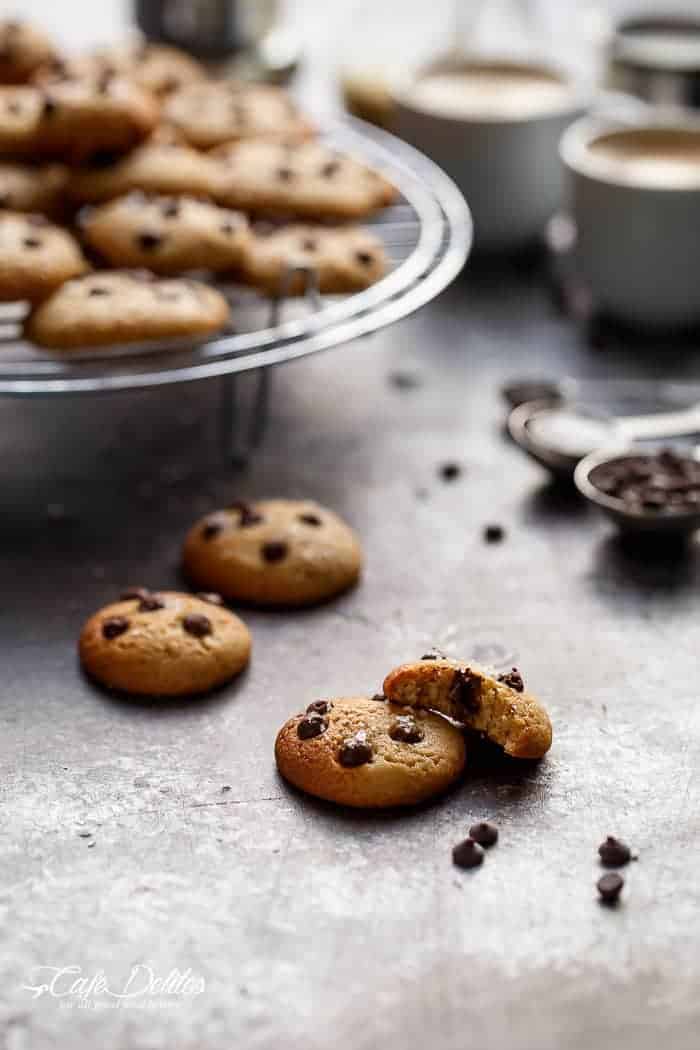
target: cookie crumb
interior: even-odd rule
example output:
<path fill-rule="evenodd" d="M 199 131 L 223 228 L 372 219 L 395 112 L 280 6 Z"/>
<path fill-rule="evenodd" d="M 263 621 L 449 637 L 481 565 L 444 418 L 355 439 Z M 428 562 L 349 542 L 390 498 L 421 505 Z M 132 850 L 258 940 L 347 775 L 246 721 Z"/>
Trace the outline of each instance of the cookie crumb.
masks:
<path fill-rule="evenodd" d="M 470 837 L 454 847 L 452 851 L 452 855 L 453 863 L 457 866 L 464 869 L 469 869 L 477 867 L 482 864 L 484 857 L 484 851 L 480 845 Z"/>
<path fill-rule="evenodd" d="M 483 536 L 485 542 L 490 544 L 503 542 L 505 536 L 505 530 L 503 526 L 499 524 L 490 524 L 484 527 Z"/>
<path fill-rule="evenodd" d="M 497 843 L 499 837 L 499 833 L 496 826 L 487 822 L 479 822 L 469 827 L 469 837 L 483 847 L 490 847 Z"/>
<path fill-rule="evenodd" d="M 607 867 L 620 867 L 626 865 L 632 858 L 631 851 L 627 844 L 613 836 L 608 836 L 598 849 L 598 853 L 602 864 Z"/>
<path fill-rule="evenodd" d="M 456 480 L 462 476 L 462 468 L 457 462 L 447 462 L 440 466 L 439 471 L 439 477 L 446 482 L 451 482 Z"/>
<path fill-rule="evenodd" d="M 601 877 L 596 884 L 602 903 L 613 905 L 617 903 L 624 885 L 624 879 L 618 873 L 610 873 Z"/>

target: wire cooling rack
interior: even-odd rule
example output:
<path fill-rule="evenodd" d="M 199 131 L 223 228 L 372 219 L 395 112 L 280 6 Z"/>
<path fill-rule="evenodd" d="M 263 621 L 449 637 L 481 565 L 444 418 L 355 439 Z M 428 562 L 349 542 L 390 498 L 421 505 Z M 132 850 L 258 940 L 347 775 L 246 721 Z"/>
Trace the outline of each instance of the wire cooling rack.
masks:
<path fill-rule="evenodd" d="M 21 305 L 5 305 L 0 313 L 0 395 L 27 397 L 100 393 L 147 388 L 214 377 L 232 377 L 251 370 L 260 370 L 342 344 L 379 329 L 413 312 L 437 295 L 461 269 L 471 248 L 472 228 L 468 207 L 450 179 L 423 155 L 392 136 L 350 118 L 327 126 L 323 138 L 328 144 L 380 168 L 401 192 L 400 200 L 367 224 L 383 241 L 392 267 L 385 278 L 365 291 L 342 297 L 321 297 L 314 291 L 312 278 L 304 298 L 265 299 L 249 289 L 218 285 L 231 302 L 231 329 L 197 345 L 170 342 L 140 346 L 116 347 L 69 355 L 38 350 L 20 339 Z M 257 409 L 264 408 L 268 377 L 261 374 Z M 224 385 L 231 396 L 233 383 Z"/>

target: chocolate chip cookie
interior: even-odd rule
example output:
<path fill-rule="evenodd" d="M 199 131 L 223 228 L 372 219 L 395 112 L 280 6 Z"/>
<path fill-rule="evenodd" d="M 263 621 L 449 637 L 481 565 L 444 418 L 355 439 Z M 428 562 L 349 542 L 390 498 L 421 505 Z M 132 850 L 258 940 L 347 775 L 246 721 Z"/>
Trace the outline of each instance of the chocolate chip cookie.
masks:
<path fill-rule="evenodd" d="M 207 79 L 207 73 L 204 67 L 189 54 L 173 46 L 160 43 L 141 42 L 135 44 L 129 42 L 108 48 L 100 49 L 87 57 L 100 69 L 111 69 L 129 77 L 146 90 L 158 96 L 164 96 L 188 84 Z"/>
<path fill-rule="evenodd" d="M 250 504 L 241 502 L 206 516 L 193 526 L 185 541 L 183 561 L 186 574 L 201 589 L 217 591 L 228 598 L 260 605 L 287 606 L 304 606 L 323 601 L 345 590 L 357 582 L 362 567 L 362 552 L 357 536 L 335 513 L 311 501 L 265 500 Z"/>
<path fill-rule="evenodd" d="M 28 339 L 42 346 L 59 349 L 71 349 L 165 340 L 173 338 L 203 337 L 221 330 L 228 323 L 229 305 L 220 293 L 207 285 L 187 279 L 157 279 L 147 272 L 105 271 L 92 273 L 66 282 L 30 314 L 25 324 L 25 334 Z"/>
<path fill-rule="evenodd" d="M 63 214 L 69 179 L 69 169 L 62 164 L 54 163 L 34 165 L 8 162 L 0 162 L 0 208 L 26 212 L 39 212 L 53 217 Z"/>
<path fill-rule="evenodd" d="M 32 300 L 40 300 L 49 295 L 65 281 L 84 273 L 89 268 L 76 241 L 68 232 L 52 224 L 42 215 L 28 215 L 9 212 L 0 212 L 0 301 Z"/>
<path fill-rule="evenodd" d="M 309 281 L 307 270 L 313 271 L 318 291 L 328 294 L 340 294 L 362 290 L 379 280 L 387 271 L 387 259 L 382 242 L 370 232 L 351 226 L 332 228 L 299 224 L 294 224 L 263 233 L 256 231 L 245 246 L 242 255 L 240 275 L 244 281 L 271 294 L 283 293 L 289 295 L 304 294 Z"/>
<path fill-rule="evenodd" d="M 340 804 L 361 808 L 413 805 L 442 793 L 460 776 L 465 765 L 466 753 L 463 734 L 441 716 L 423 711 L 415 711 L 386 702 L 359 697 L 314 701 L 304 713 L 288 720 L 278 733 L 275 746 L 275 757 L 280 774 L 296 787 L 312 795 Z"/>
<path fill-rule="evenodd" d="M 538 700 L 525 689 L 522 678 L 516 669 L 504 674 L 491 673 L 474 664 L 440 658 L 425 658 L 420 661 L 401 666 L 390 672 L 384 681 L 383 691 L 389 700 L 416 708 L 426 708 L 438 711 L 476 731 L 481 732 L 511 756 L 526 759 L 539 759 L 551 748 L 552 728 L 548 714 Z"/>
<path fill-rule="evenodd" d="M 149 592 L 143 588 L 123 594 L 122 599 L 98 611 L 87 621 L 80 635 L 79 650 L 82 665 L 89 675 L 107 687 L 140 696 L 161 697 L 187 696 L 207 692 L 239 674 L 249 663 L 251 648 L 251 636 L 246 626 L 237 616 L 213 601 L 174 592 Z"/>
<path fill-rule="evenodd" d="M 53 52 L 53 44 L 41 28 L 28 21 L 15 19 L 2 19 L 0 23 L 0 83 L 5 84 L 25 83 L 40 67 L 51 59 Z"/>
<path fill-rule="evenodd" d="M 212 153 L 220 162 L 222 184 L 216 195 L 222 203 L 245 210 L 295 216 L 312 219 L 345 221 L 362 218 L 392 203 L 396 198 L 396 190 L 379 172 L 350 157 L 315 142 L 292 145 L 261 141 L 249 141 L 219 148 Z"/>
<path fill-rule="evenodd" d="M 192 83 L 172 93 L 164 104 L 164 118 L 182 131 L 187 141 L 196 148 L 207 149 L 227 143 L 250 139 L 259 139 L 290 142 L 301 141 L 314 135 L 314 128 L 300 113 L 288 94 L 280 88 L 262 84 L 250 84 L 229 80 L 203 83 Z"/>
<path fill-rule="evenodd" d="M 195 198 L 148 195 L 140 191 L 133 192 L 89 211 L 81 223 L 84 240 L 112 266 L 145 267 L 159 274 L 175 274 L 194 269 L 217 271 L 231 270 L 238 265 L 249 237 L 248 221 L 244 215 Z"/>
<path fill-rule="evenodd" d="M 216 197 L 224 182 L 221 164 L 209 155 L 201 153 L 183 144 L 154 137 L 132 151 L 121 159 L 106 158 L 107 163 L 89 165 L 74 171 L 68 188 L 72 198 L 79 203 L 96 203 L 109 200 L 134 190 L 175 196 L 184 195 L 209 198 Z"/>

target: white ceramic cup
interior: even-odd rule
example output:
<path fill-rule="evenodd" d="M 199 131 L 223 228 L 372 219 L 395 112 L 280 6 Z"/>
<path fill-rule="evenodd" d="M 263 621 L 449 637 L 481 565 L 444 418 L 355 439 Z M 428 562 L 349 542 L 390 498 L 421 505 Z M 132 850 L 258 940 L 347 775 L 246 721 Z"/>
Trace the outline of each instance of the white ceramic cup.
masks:
<path fill-rule="evenodd" d="M 586 102 L 571 81 L 562 74 L 543 65 L 531 63 L 446 58 L 439 60 L 415 74 L 393 83 L 391 88 L 395 109 L 393 131 L 436 161 L 455 181 L 467 199 L 474 219 L 476 249 L 491 251 L 517 248 L 542 236 L 547 221 L 562 204 L 564 182 L 557 146 L 565 128 L 586 110 Z M 469 74 L 483 70 L 526 76 L 529 72 L 550 80 L 558 87 L 563 87 L 558 100 L 544 104 L 538 113 L 536 104 L 518 114 L 517 109 L 499 114 L 496 107 L 483 111 L 460 112 L 458 105 L 433 109 L 416 95 L 416 86 L 436 74 Z"/>
<path fill-rule="evenodd" d="M 597 308 L 636 325 L 677 326 L 700 323 L 700 122 L 676 111 L 665 115 L 650 109 L 635 122 L 584 117 L 564 133 L 559 150 L 571 184 L 571 204 L 577 229 L 576 264 L 589 288 Z M 650 170 L 635 174 L 633 167 L 623 172 L 597 152 L 620 136 L 643 135 L 642 142 L 652 147 L 657 133 L 697 136 L 698 154 L 697 179 L 690 170 L 680 177 L 664 175 L 662 154 L 658 155 Z"/>

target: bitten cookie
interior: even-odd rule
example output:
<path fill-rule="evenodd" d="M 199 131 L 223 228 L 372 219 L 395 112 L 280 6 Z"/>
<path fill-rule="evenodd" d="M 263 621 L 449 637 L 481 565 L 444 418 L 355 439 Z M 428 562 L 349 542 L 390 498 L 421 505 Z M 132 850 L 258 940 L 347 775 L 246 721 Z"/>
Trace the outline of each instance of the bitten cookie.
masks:
<path fill-rule="evenodd" d="M 362 563 L 362 552 L 357 535 L 335 513 L 310 501 L 266 500 L 251 504 L 241 503 L 209 515 L 195 524 L 186 538 L 184 549 L 184 569 L 190 579 L 203 589 L 213 589 L 228 598 L 260 605 L 301 606 L 323 601 L 349 588 L 359 579 Z"/>
<path fill-rule="evenodd" d="M 228 321 L 229 306 L 221 294 L 207 285 L 187 279 L 157 279 L 146 272 L 104 271 L 91 274 L 66 282 L 30 314 L 25 324 L 25 337 L 39 345 L 60 350 L 144 342 L 183 337 L 202 337 L 221 330 Z"/>
<path fill-rule="evenodd" d="M 215 271 L 229 270 L 238 265 L 249 236 L 248 222 L 244 215 L 194 198 L 145 195 L 142 191 L 133 191 L 127 195 L 88 212 L 80 225 L 87 243 L 113 266 L 144 267 L 161 274 L 175 274 L 194 269 Z"/>
<path fill-rule="evenodd" d="M 360 219 L 392 203 L 396 198 L 396 190 L 378 171 L 318 143 L 307 143 L 289 146 L 272 142 L 251 141 L 222 147 L 211 154 L 220 160 L 222 184 L 217 192 L 219 201 L 230 206 L 252 211 L 291 215 L 313 219 L 344 220 Z"/>
<path fill-rule="evenodd" d="M 50 60 L 53 50 L 52 43 L 42 29 L 28 21 L 9 19 L 0 20 L 0 83 L 9 84 L 27 82 L 37 69 Z"/>
<path fill-rule="evenodd" d="M 12 209 L 16 211 L 39 212 L 53 216 L 63 213 L 69 177 L 69 169 L 61 164 L 34 165 L 2 162 L 0 166 L 0 208 Z"/>
<path fill-rule="evenodd" d="M 223 183 L 221 165 L 212 157 L 181 144 L 151 139 L 116 162 L 103 165 L 87 166 L 74 172 L 68 188 L 73 199 L 82 203 L 95 203 L 106 201 L 137 189 L 150 193 L 176 196 L 185 194 L 200 197 L 216 197 Z"/>
<path fill-rule="evenodd" d="M 263 139 L 276 141 L 297 142 L 313 136 L 315 130 L 302 115 L 286 92 L 277 87 L 261 84 L 247 84 L 231 80 L 190 84 L 170 95 L 164 106 L 164 117 L 182 132 L 188 142 L 197 148 L 205 149 L 245 139 Z"/>
<path fill-rule="evenodd" d="M 361 808 L 413 805 L 442 793 L 461 775 L 466 757 L 464 740 L 461 732 L 440 716 L 366 698 L 318 700 L 309 705 L 305 714 L 290 719 L 277 734 L 275 756 L 280 774 L 296 787 L 312 795 L 340 804 Z"/>
<path fill-rule="evenodd" d="M 318 226 L 295 224 L 264 233 L 256 231 L 244 247 L 240 275 L 244 281 L 273 294 L 283 291 L 287 295 L 303 294 L 308 286 L 305 272 L 289 273 L 296 267 L 310 268 L 315 272 L 318 289 L 321 293 L 336 294 L 361 290 L 378 281 L 387 272 L 387 259 L 382 242 L 368 231 L 351 227 L 330 228 Z"/>
<path fill-rule="evenodd" d="M 83 628 L 79 642 L 80 659 L 87 673 L 105 686 L 132 694 L 155 697 L 187 696 L 206 692 L 222 684 L 241 672 L 249 662 L 252 636 L 239 618 L 219 604 L 214 604 L 217 595 L 207 596 L 209 600 L 173 592 L 150 593 L 146 590 L 136 590 L 123 595 L 121 600 L 100 610 L 89 619 Z"/>
<path fill-rule="evenodd" d="M 10 212 L 0 212 L 0 301 L 28 300 L 35 301 L 44 298 L 69 279 L 85 273 L 88 266 L 77 243 L 69 233 L 51 224 L 43 215 L 29 215 Z"/>
<path fill-rule="evenodd" d="M 403 665 L 390 672 L 384 681 L 383 690 L 389 700 L 417 708 L 433 709 L 484 734 L 508 754 L 516 758 L 535 759 L 542 757 L 551 747 L 552 731 L 549 715 L 536 698 L 525 690 L 521 676 L 515 669 L 507 674 L 492 674 L 474 664 L 445 659 L 425 658 L 418 662 Z"/>

